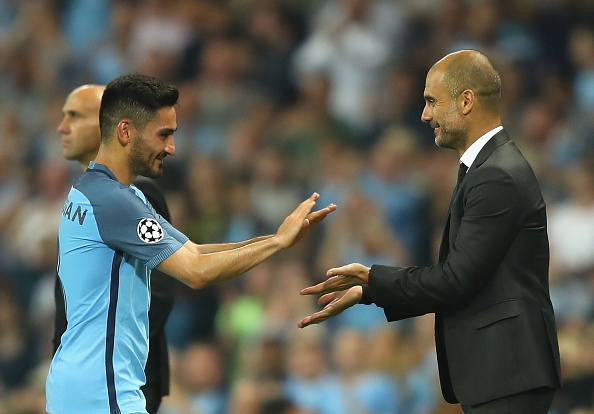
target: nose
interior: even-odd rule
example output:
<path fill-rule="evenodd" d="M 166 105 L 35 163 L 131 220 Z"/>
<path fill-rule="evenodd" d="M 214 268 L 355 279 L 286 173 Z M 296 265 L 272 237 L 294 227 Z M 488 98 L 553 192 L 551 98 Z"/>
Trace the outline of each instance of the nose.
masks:
<path fill-rule="evenodd" d="M 426 103 L 422 112 L 421 117 L 421 121 L 427 123 L 431 121 L 432 120 L 432 116 L 428 108 L 428 104 Z"/>
<path fill-rule="evenodd" d="M 173 136 L 171 136 L 168 140 L 167 145 L 166 143 L 165 151 L 167 154 L 172 156 L 175 155 L 175 144 Z"/>
<path fill-rule="evenodd" d="M 69 132 L 69 126 L 67 121 L 65 117 L 58 126 L 57 131 L 62 134 L 68 134 Z"/>

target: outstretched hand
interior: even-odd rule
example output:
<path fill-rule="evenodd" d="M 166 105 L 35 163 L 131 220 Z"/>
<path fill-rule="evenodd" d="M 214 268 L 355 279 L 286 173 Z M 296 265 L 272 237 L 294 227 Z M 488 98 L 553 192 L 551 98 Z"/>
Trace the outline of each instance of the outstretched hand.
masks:
<path fill-rule="evenodd" d="M 320 304 L 327 304 L 322 310 L 303 319 L 299 322 L 298 327 L 303 328 L 312 324 L 317 324 L 337 315 L 356 304 L 360 303 L 363 291 L 361 285 L 368 283 L 368 276 L 370 268 L 358 263 L 354 263 L 348 265 L 328 270 L 327 275 L 327 280 L 314 286 L 308 287 L 304 289 L 299 293 L 302 295 L 309 295 L 322 294 L 318 302 Z"/>
<path fill-rule="evenodd" d="M 340 291 L 345 290 L 357 285 L 368 284 L 368 277 L 370 268 L 358 263 L 353 263 L 345 266 L 329 269 L 326 275 L 328 278 L 327 280 L 314 286 L 308 287 L 304 289 L 299 293 L 302 295 L 314 295 Z"/>
<path fill-rule="evenodd" d="M 292 246 L 302 239 L 304 237 L 316 226 L 323 220 L 327 217 L 328 214 L 336 210 L 337 206 L 332 203 L 326 207 L 322 209 L 309 213 L 304 221 L 302 226 L 299 232 L 292 242 L 290 246 Z"/>
<path fill-rule="evenodd" d="M 297 324 L 300 329 L 313 324 L 318 324 L 326 320 L 339 314 L 349 308 L 360 302 L 362 295 L 362 286 L 355 286 L 347 290 L 329 293 L 321 297 L 318 302 L 320 304 L 327 304 L 322 310 L 304 318 Z"/>
<path fill-rule="evenodd" d="M 304 201 L 286 218 L 277 231 L 276 236 L 284 249 L 290 247 L 295 244 L 311 231 L 311 229 L 323 220 L 326 216 L 338 207 L 334 204 L 330 204 L 325 208 L 312 212 L 311 211 L 319 197 L 319 193 L 315 193 Z"/>

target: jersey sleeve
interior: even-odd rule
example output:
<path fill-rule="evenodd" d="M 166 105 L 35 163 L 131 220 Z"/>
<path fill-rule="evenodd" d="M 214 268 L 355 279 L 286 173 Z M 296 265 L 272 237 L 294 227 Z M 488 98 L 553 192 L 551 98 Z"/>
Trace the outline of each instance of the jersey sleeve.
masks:
<path fill-rule="evenodd" d="M 144 202 L 161 225 L 172 237 L 179 241 L 183 244 L 187 242 L 189 238 L 170 224 L 168 220 L 166 219 L 160 214 L 157 211 L 153 206 L 142 190 L 140 190 L 136 185 L 131 185 L 130 187 L 141 199 Z"/>
<path fill-rule="evenodd" d="M 145 204 L 146 199 L 125 188 L 110 194 L 114 198 L 109 200 L 105 197 L 95 201 L 94 210 L 99 233 L 104 243 L 113 250 L 120 251 L 136 258 L 142 262 L 151 270 L 180 248 L 189 239 L 158 215 L 150 204 Z"/>

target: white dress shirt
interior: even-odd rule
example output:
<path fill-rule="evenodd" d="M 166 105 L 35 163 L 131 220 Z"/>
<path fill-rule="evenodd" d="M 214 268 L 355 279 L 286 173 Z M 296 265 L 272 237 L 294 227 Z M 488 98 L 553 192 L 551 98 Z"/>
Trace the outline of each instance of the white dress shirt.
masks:
<path fill-rule="evenodd" d="M 460 159 L 460 163 L 464 163 L 468 168 L 470 168 L 481 150 L 492 137 L 496 134 L 503 129 L 503 126 L 499 126 L 486 133 L 474 142 L 463 154 Z"/>

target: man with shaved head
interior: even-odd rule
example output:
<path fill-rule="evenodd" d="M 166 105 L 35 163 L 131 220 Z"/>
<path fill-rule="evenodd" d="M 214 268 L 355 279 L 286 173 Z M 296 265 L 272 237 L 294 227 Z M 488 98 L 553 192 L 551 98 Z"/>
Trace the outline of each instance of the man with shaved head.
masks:
<path fill-rule="evenodd" d="M 141 388 L 146 400 L 146 407 L 149 414 L 156 414 L 164 396 L 169 395 L 169 366 L 168 345 L 165 332 L 165 326 L 174 303 L 174 287 L 172 279 L 155 268 L 151 273 L 151 306 L 149 312 L 149 355 L 145 368 L 146 384 Z M 101 101 L 105 85 L 83 85 L 72 91 L 68 96 L 62 109 L 63 118 L 57 129 L 61 135 L 64 159 L 78 161 L 84 172 L 97 155 L 101 141 L 101 134 L 99 124 L 99 113 Z M 169 210 L 164 196 L 154 181 L 140 176 L 133 183 L 144 195 L 157 212 L 167 220 L 170 220 Z M 55 287 L 56 311 L 54 339 L 54 352 L 58 349 L 62 336 L 67 326 L 63 289 L 60 280 L 57 276 Z"/>
<path fill-rule="evenodd" d="M 62 137 L 63 155 L 65 159 L 79 162 L 85 171 L 89 164 L 94 159 L 98 151 L 101 139 L 99 127 L 99 109 L 104 88 L 104 86 L 98 85 L 84 85 L 72 91 L 68 96 L 62 110 L 64 117 L 58 128 Z"/>
<path fill-rule="evenodd" d="M 323 294 L 319 302 L 327 304 L 324 309 L 299 321 L 300 328 L 321 322 L 358 303 L 373 304 L 383 308 L 389 322 L 434 312 L 437 355 L 441 387 L 446 402 L 459 403 L 466 414 L 546 414 L 552 402 L 555 389 L 561 385 L 560 363 L 554 314 L 549 294 L 549 255 L 546 208 L 533 170 L 503 128 L 500 115 L 501 80 L 487 57 L 477 51 L 464 50 L 447 55 L 436 63 L 427 74 L 424 94 L 425 106 L 420 119 L 433 127 L 436 145 L 457 151 L 460 158 L 458 181 L 453 193 L 439 253 L 439 263 L 430 267 L 399 267 L 376 265 L 369 267 L 355 263 L 328 270 L 326 282 L 302 290 L 301 294 Z"/>

